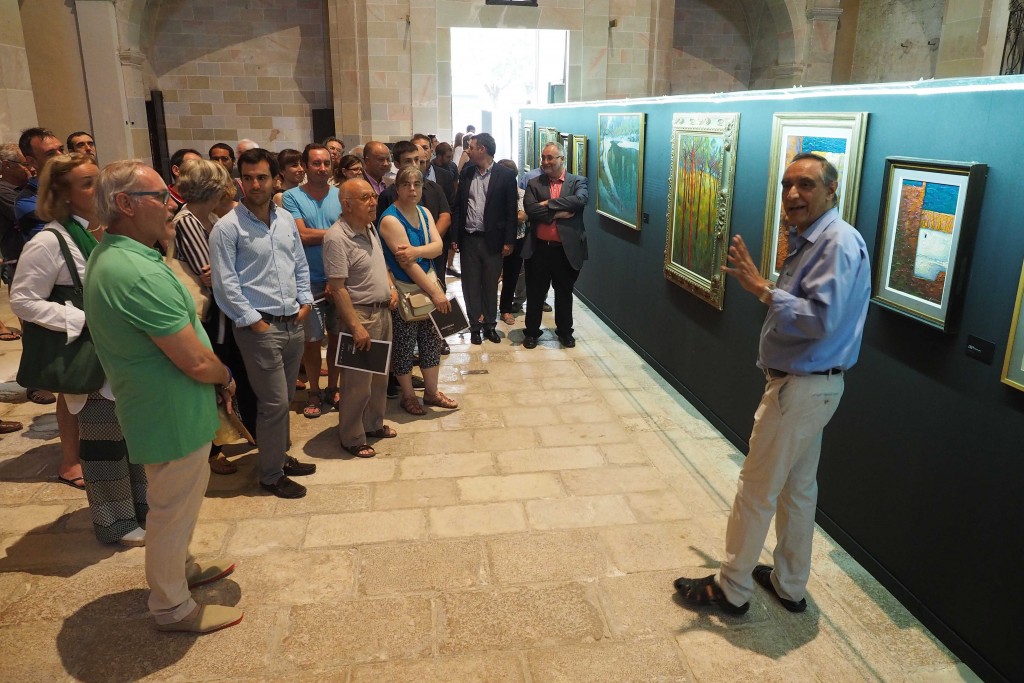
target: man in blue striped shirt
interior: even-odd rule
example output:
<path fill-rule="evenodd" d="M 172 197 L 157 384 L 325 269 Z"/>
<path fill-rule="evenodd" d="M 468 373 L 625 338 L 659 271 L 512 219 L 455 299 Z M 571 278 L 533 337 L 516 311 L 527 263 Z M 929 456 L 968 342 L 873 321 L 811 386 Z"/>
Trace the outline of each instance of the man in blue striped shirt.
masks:
<path fill-rule="evenodd" d="M 216 223 L 210 237 L 210 256 L 214 295 L 219 307 L 236 326 L 235 338 L 243 356 L 250 381 L 258 399 L 256 439 L 259 447 L 258 470 L 261 487 L 282 498 L 301 498 L 307 489 L 288 477 L 312 474 L 316 468 L 314 464 L 302 463 L 287 454 L 289 442 L 289 410 L 304 344 L 303 321 L 312 309 L 309 270 L 295 221 L 287 211 L 279 211 L 272 201 L 273 179 L 278 173 L 276 157 L 266 150 L 255 148 L 241 154 L 238 159 L 239 172 L 245 196 L 240 204 Z"/>
<path fill-rule="evenodd" d="M 718 573 L 701 579 L 678 578 L 674 585 L 684 599 L 695 604 L 714 604 L 729 614 L 745 614 L 757 583 L 770 593 L 789 612 L 803 612 L 807 605 L 805 597 L 810 570 L 817 495 L 816 478 L 823 430 L 835 413 L 844 390 L 845 373 L 858 359 L 871 289 L 869 259 L 864 240 L 855 228 L 841 219 L 837 210 L 838 171 L 825 157 L 807 153 L 796 155 L 782 176 L 782 204 L 789 228 L 789 250 L 776 284 L 762 277 L 739 234 L 733 240 L 724 270 L 769 308 L 762 328 L 757 366 L 765 373 L 766 387 L 754 419 L 749 452 L 740 473 L 738 488 L 727 527 L 725 558 Z M 758 563 L 773 515 L 776 519 L 775 567 Z"/>

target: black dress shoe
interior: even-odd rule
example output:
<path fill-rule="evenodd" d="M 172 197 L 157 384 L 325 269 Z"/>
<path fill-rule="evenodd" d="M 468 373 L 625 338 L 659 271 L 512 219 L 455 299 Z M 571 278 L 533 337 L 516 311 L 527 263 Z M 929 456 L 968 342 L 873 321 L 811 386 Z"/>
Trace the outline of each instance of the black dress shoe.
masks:
<path fill-rule="evenodd" d="M 530 336 L 524 336 L 522 346 L 527 349 L 532 349 L 536 347 L 538 343 L 538 338 Z"/>
<path fill-rule="evenodd" d="M 482 341 L 481 332 L 479 331 L 471 331 L 471 338 L 470 340 L 472 344 L 477 345 L 481 345 Z"/>
<path fill-rule="evenodd" d="M 286 476 L 282 476 L 274 484 L 260 484 L 261 488 L 281 498 L 294 499 L 300 498 L 306 496 L 306 488 L 290 479 Z"/>
<path fill-rule="evenodd" d="M 291 456 L 286 456 L 285 464 L 283 467 L 283 471 L 286 476 L 303 476 L 310 475 L 316 472 L 317 466 L 313 463 L 303 463 Z"/>
<path fill-rule="evenodd" d="M 551 305 L 545 302 L 542 306 L 542 310 L 545 312 L 552 312 L 553 309 L 552 309 Z"/>
<path fill-rule="evenodd" d="M 484 337 L 490 341 L 494 343 L 499 344 L 501 340 L 500 336 L 494 328 L 490 328 L 484 332 Z"/>
<path fill-rule="evenodd" d="M 450 355 L 451 351 L 450 347 L 447 341 L 444 341 L 441 348 L 440 355 Z"/>
<path fill-rule="evenodd" d="M 453 268 L 446 268 L 446 274 L 449 276 L 459 278 L 457 277 L 461 277 L 461 272 Z"/>
<path fill-rule="evenodd" d="M 401 389 L 394 375 L 389 374 L 388 382 L 386 390 L 386 394 L 388 399 L 398 398 L 401 393 Z"/>
<path fill-rule="evenodd" d="M 517 314 L 522 312 L 523 311 L 523 307 L 522 305 L 514 302 L 510 310 L 513 314 Z"/>
<path fill-rule="evenodd" d="M 411 382 L 414 389 L 421 390 L 425 388 L 425 381 L 420 377 L 415 375 L 411 375 Z"/>
<path fill-rule="evenodd" d="M 557 335 L 559 340 L 563 347 L 568 348 L 574 348 L 576 344 L 574 337 L 571 335 Z"/>

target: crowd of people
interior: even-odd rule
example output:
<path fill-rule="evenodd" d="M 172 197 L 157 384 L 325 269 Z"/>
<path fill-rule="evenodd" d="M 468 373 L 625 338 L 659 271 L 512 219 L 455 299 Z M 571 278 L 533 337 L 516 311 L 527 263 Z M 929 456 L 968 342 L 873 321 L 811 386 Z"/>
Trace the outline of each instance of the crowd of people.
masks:
<path fill-rule="evenodd" d="M 524 258 L 563 246 L 577 274 L 586 252 L 581 212 L 587 201 L 586 179 L 565 173 L 563 149 L 554 143 L 543 150 L 544 182 L 520 188 L 514 161 L 495 162 L 495 142 L 488 133 L 460 135 L 456 148 L 427 134 L 389 144 L 373 140 L 349 152 L 337 137 L 274 153 L 249 140 L 214 144 L 206 154 L 186 147 L 171 154 L 167 180 L 138 160 L 121 160 L 99 167 L 93 136 L 79 130 L 62 143 L 48 128 L 30 128 L 15 142 L 0 147 L 0 241 L 12 310 L 25 325 L 55 336 L 84 357 L 92 353 L 102 367 L 101 385 L 70 391 L 62 380 L 26 389 L 30 401 L 55 403 L 63 457 L 56 481 L 86 491 L 96 537 L 103 542 L 145 547 L 150 609 L 160 630 L 207 632 L 239 622 L 242 613 L 230 607 L 195 604 L 188 589 L 231 573 L 232 562 L 195 563 L 187 550 L 210 474 L 231 475 L 239 469 L 212 440 L 227 415 L 233 412 L 257 445 L 256 472 L 260 487 L 281 498 L 302 498 L 307 489 L 293 478 L 315 474 L 316 466 L 290 456 L 290 408 L 297 390 L 305 389 L 304 417 L 312 419 L 337 411 L 339 447 L 359 459 L 376 456 L 375 442 L 399 435 L 383 421 L 389 396 L 412 416 L 459 407 L 439 386 L 440 364 L 451 349 L 428 316 L 429 311 L 451 312 L 446 276 L 461 277 L 471 344 L 503 341 L 496 330 L 499 280 L 503 291 L 502 321 L 511 326 L 526 299 L 525 349 L 535 347 L 548 288 L 554 283 L 559 341 L 572 348 L 571 278 L 562 277 L 561 264 L 543 257 L 520 278 Z M 392 342 L 387 373 L 369 372 L 334 363 L 340 343 L 365 352 L 375 342 Z M 0 338 L 14 341 L 19 333 L 4 325 Z M 0 431 L 16 431 L 22 425 L 4 422 Z M 454 253 L 461 253 L 461 273 L 454 268 Z"/>

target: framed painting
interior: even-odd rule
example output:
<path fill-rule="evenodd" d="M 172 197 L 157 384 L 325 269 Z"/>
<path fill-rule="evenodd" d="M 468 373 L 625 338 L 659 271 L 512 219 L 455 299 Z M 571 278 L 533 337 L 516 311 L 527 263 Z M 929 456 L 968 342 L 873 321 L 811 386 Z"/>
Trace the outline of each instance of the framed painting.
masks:
<path fill-rule="evenodd" d="M 642 201 L 645 113 L 628 113 L 624 114 L 598 114 L 598 149 L 597 154 L 598 174 L 596 208 L 597 213 L 622 223 L 636 230 L 640 229 Z"/>
<path fill-rule="evenodd" d="M 560 134 L 556 128 L 546 127 L 539 127 L 537 131 L 537 146 L 536 148 L 537 160 L 545 145 L 551 142 L 558 143 L 560 142 Z"/>
<path fill-rule="evenodd" d="M 587 140 L 586 136 L 576 135 L 571 135 L 572 159 L 572 163 L 570 167 L 570 172 L 577 175 L 587 176 Z"/>
<path fill-rule="evenodd" d="M 828 159 L 838 170 L 838 210 L 843 219 L 850 224 L 855 223 L 867 119 L 868 113 L 776 113 L 773 124 L 761 270 L 764 277 L 776 282 L 783 261 L 788 253 L 788 226 L 782 211 L 780 183 L 785 170 L 792 158 L 801 153 L 815 153 Z"/>
<path fill-rule="evenodd" d="M 987 174 L 986 164 L 889 157 L 885 162 L 876 249 L 875 278 L 872 301 L 948 333 L 956 330 L 968 278 L 970 261 Z"/>
<path fill-rule="evenodd" d="M 522 147 L 522 156 L 520 166 L 521 173 L 525 173 L 533 169 L 536 165 L 536 150 L 535 135 L 536 125 L 534 121 L 524 120 L 523 124 Z"/>
<path fill-rule="evenodd" d="M 665 277 L 684 288 L 719 310 L 723 310 L 724 290 L 724 275 L 721 271 L 728 247 L 736 158 L 736 150 L 740 113 L 675 113 L 672 120 L 671 162 L 664 270 Z"/>
<path fill-rule="evenodd" d="M 1019 283 L 1001 376 L 1001 382 L 1024 392 L 1024 330 L 1021 325 L 1024 321 L 1021 317 L 1022 298 L 1024 298 L 1024 269 L 1023 267 Z"/>

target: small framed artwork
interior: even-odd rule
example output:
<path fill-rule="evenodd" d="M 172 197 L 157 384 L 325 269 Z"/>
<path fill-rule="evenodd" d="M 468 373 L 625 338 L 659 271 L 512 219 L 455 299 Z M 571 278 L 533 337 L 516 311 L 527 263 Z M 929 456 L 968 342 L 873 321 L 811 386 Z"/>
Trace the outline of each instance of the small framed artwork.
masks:
<path fill-rule="evenodd" d="M 841 216 L 848 223 L 855 224 L 862 161 L 868 113 L 776 113 L 773 124 L 761 270 L 763 276 L 773 281 L 777 280 L 779 271 L 788 253 L 788 227 L 782 212 L 780 183 L 786 168 L 795 156 L 802 153 L 815 153 L 829 160 L 838 170 L 838 209 Z"/>
<path fill-rule="evenodd" d="M 538 161 L 541 153 L 542 153 L 544 146 L 551 142 L 558 143 L 560 142 L 560 134 L 556 128 L 546 127 L 539 127 L 537 131 L 537 157 Z"/>
<path fill-rule="evenodd" d="M 535 135 L 536 125 L 534 121 L 524 120 L 523 125 L 522 145 L 520 166 L 523 173 L 530 171 L 536 166 L 536 150 Z"/>
<path fill-rule="evenodd" d="M 1022 325 L 1024 321 L 1021 316 L 1022 298 L 1024 298 L 1024 269 L 1023 267 L 1019 283 L 1001 376 L 1001 382 L 1024 392 L 1024 329 Z"/>
<path fill-rule="evenodd" d="M 572 163 L 570 168 L 570 172 L 577 175 L 583 176 L 587 176 L 587 140 L 586 136 L 578 135 L 571 135 L 572 159 Z"/>
<path fill-rule="evenodd" d="M 635 230 L 639 230 L 641 222 L 643 175 L 645 113 L 627 113 L 623 114 L 598 114 L 598 149 L 597 153 L 598 175 L 596 209 L 597 213 L 622 223 Z"/>
<path fill-rule="evenodd" d="M 885 162 L 876 249 L 875 280 L 872 301 L 948 333 L 956 330 L 968 278 L 970 261 L 987 174 L 986 164 L 889 157 Z"/>
<path fill-rule="evenodd" d="M 723 310 L 724 290 L 724 275 L 721 271 L 728 247 L 736 157 L 736 150 L 740 113 L 677 113 L 673 115 L 671 168 L 669 183 L 670 189 L 664 267 L 664 277 L 694 294 L 719 310 Z"/>

